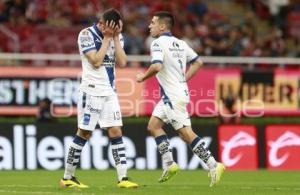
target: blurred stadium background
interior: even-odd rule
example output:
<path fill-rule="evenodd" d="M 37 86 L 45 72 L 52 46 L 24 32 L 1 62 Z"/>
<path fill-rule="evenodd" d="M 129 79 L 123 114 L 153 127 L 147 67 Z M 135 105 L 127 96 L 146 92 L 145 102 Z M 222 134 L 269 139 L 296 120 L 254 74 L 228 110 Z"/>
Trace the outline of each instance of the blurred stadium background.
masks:
<path fill-rule="evenodd" d="M 155 104 L 160 96 L 157 83 L 154 78 L 142 84 L 135 83 L 135 75 L 149 65 L 149 46 L 152 40 L 147 31 L 152 12 L 163 10 L 171 11 L 176 19 L 174 34 L 184 40 L 201 55 L 205 65 L 190 82 L 191 102 L 189 108 L 192 115 L 193 129 L 207 140 L 207 145 L 215 156 L 226 165 L 227 170 L 253 170 L 265 169 L 271 174 L 272 170 L 300 170 L 300 38 L 300 0 L 104 0 L 99 1 L 95 0 L 0 0 L 0 176 L 7 170 L 32 170 L 41 169 L 62 171 L 65 153 L 76 128 L 76 105 L 81 66 L 77 44 L 77 35 L 82 28 L 92 25 L 103 10 L 113 7 L 119 10 L 124 18 L 125 51 L 129 56 L 128 68 L 117 69 L 117 86 L 124 119 L 124 132 L 130 168 L 140 170 L 161 169 L 161 163 L 154 141 L 146 132 L 147 122 Z M 105 170 L 113 167 L 112 158 L 107 152 L 109 143 L 105 131 L 98 129 L 83 153 L 81 160 L 81 169 L 86 170 L 94 169 Z M 182 169 L 190 170 L 206 168 L 190 151 L 171 129 L 167 127 L 176 158 Z M 298 188 L 287 193 L 296 194 L 300 192 Z M 0 191 L 6 194 L 10 191 Z"/>

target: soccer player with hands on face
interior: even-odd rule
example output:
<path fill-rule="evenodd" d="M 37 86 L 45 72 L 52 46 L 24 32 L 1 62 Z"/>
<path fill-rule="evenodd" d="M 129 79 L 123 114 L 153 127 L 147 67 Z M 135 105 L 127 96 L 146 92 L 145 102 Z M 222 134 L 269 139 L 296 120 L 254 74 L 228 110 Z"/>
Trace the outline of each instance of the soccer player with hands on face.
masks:
<path fill-rule="evenodd" d="M 115 63 L 123 67 L 127 64 L 127 57 L 124 51 L 124 41 L 121 33 L 123 24 L 120 13 L 114 9 L 108 9 L 102 15 L 98 23 L 84 29 L 79 33 L 78 40 L 78 45 L 82 63 L 82 78 L 79 90 L 77 109 L 78 115 L 78 129 L 73 141 L 70 145 L 66 159 L 64 176 L 60 181 L 60 186 L 65 187 L 89 188 L 88 186 L 80 182 L 75 176 L 75 170 L 78 165 L 81 154 L 83 148 L 95 129 L 97 124 L 103 129 L 107 129 L 110 140 L 112 156 L 115 162 L 118 178 L 117 186 L 121 188 L 135 188 L 139 185 L 127 179 L 126 150 L 122 137 L 122 118 L 118 99 L 115 87 Z"/>
<path fill-rule="evenodd" d="M 179 135 L 190 147 L 194 154 L 198 156 L 209 168 L 209 175 L 211 178 L 210 187 L 218 183 L 225 169 L 224 165 L 216 161 L 209 150 L 204 147 L 204 140 L 195 134 L 191 127 L 191 123 L 189 115 L 187 111 L 187 105 L 190 99 L 187 81 L 191 79 L 197 72 L 203 63 L 199 56 L 183 41 L 173 36 L 171 30 L 174 24 L 174 18 L 172 14 L 168 12 L 162 11 L 155 13 L 149 26 L 151 37 L 156 38 L 151 45 L 151 64 L 146 72 L 137 74 L 136 78 L 137 82 L 142 82 L 155 75 L 158 81 L 160 87 L 162 98 L 156 106 L 148 124 L 148 129 L 151 135 L 154 136 L 159 152 L 162 156 L 163 170 L 162 176 L 159 178 L 159 182 L 165 182 L 178 173 L 179 167 L 173 159 L 172 150 L 167 135 L 163 129 L 164 123 L 170 123 Z M 186 64 L 190 64 L 190 68 L 186 71 Z"/>

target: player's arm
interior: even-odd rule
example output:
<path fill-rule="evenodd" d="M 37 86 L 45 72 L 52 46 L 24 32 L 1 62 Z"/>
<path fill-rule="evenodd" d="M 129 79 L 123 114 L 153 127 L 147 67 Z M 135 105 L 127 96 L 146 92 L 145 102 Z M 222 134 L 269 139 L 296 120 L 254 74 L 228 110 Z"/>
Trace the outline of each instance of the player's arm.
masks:
<path fill-rule="evenodd" d="M 119 20 L 119 26 L 116 26 L 114 36 L 113 38 L 114 42 L 115 49 L 116 63 L 121 67 L 125 67 L 127 62 L 127 56 L 123 48 L 124 42 L 123 44 L 123 39 L 122 37 L 120 41 L 120 35 L 122 30 L 123 24 L 121 20 Z"/>
<path fill-rule="evenodd" d="M 186 81 L 189 81 L 197 72 L 201 67 L 203 64 L 202 60 L 200 58 L 196 52 L 189 46 L 188 46 L 186 42 L 184 42 L 186 49 L 186 56 L 188 64 L 190 64 L 190 66 L 188 70 L 185 75 L 186 75 Z"/>
<path fill-rule="evenodd" d="M 96 68 L 99 68 L 102 64 L 106 54 L 107 50 L 108 49 L 110 40 L 113 38 L 114 28 L 114 24 L 113 22 L 109 23 L 107 22 L 102 30 L 103 37 L 101 46 L 99 50 L 97 52 L 93 38 L 94 37 L 90 34 L 92 33 L 87 30 L 85 31 L 80 35 L 79 41 L 81 49 L 91 65 Z"/>
<path fill-rule="evenodd" d="M 159 43 L 160 42 L 154 41 L 153 41 L 150 48 L 151 52 L 151 64 L 150 66 L 145 73 L 141 73 L 137 74 L 136 79 L 137 82 L 142 82 L 147 79 L 155 75 L 162 69 L 163 65 L 164 54 L 162 48 Z"/>
<path fill-rule="evenodd" d="M 202 66 L 203 64 L 202 60 L 200 60 L 199 56 L 195 61 L 191 63 L 189 68 L 187 72 L 186 73 L 186 81 L 189 81 L 197 72 Z"/>
<path fill-rule="evenodd" d="M 153 65 L 152 63 L 145 73 L 141 73 L 137 74 L 136 80 L 138 81 L 136 82 L 142 82 L 147 79 L 155 75 L 161 70 L 162 66 L 162 64 L 160 63 L 154 63 Z"/>
<path fill-rule="evenodd" d="M 94 50 L 91 50 L 85 53 L 85 55 L 87 58 L 90 64 L 93 65 L 94 68 L 99 68 L 102 64 L 108 48 L 109 46 L 109 44 L 110 38 L 104 36 L 103 41 L 102 39 L 102 44 L 99 50 L 98 51 Z"/>

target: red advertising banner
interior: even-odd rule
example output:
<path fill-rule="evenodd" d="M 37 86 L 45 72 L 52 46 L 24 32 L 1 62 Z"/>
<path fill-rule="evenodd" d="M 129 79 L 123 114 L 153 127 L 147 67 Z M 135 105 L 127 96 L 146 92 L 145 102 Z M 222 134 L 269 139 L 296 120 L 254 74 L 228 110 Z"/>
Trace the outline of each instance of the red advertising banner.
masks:
<path fill-rule="evenodd" d="M 38 111 L 37 105 L 43 98 L 49 98 L 52 102 L 51 108 L 56 116 L 65 117 L 76 114 L 76 109 L 77 97 L 81 74 L 81 68 L 77 67 L 0 67 L 0 115 L 36 115 Z M 144 70 L 141 69 L 117 69 L 115 81 L 123 116 L 131 116 L 143 114 L 144 110 L 142 91 L 144 84 L 137 85 L 135 81 L 136 72 Z"/>
<path fill-rule="evenodd" d="M 267 169 L 274 170 L 300 170 L 300 125 L 271 125 L 267 127 L 265 133 L 265 140 L 266 140 L 265 144 L 266 150 Z"/>
<path fill-rule="evenodd" d="M 299 104 L 300 100 L 299 95 L 300 71 L 292 70 L 276 70 L 269 72 L 265 72 L 251 71 L 247 72 L 232 68 L 223 69 L 213 68 L 203 68 L 188 82 L 191 102 L 188 106 L 190 114 L 194 116 L 205 117 L 216 117 L 222 115 L 226 99 L 230 95 L 234 97 L 233 110 L 233 114 L 239 116 L 256 117 L 260 117 L 264 115 L 300 115 L 300 111 Z M 0 69 L 0 115 L 35 115 L 37 112 L 37 106 L 39 101 L 44 98 L 49 98 L 55 105 L 55 109 L 57 113 L 66 114 L 76 114 L 76 99 L 81 69 L 80 67 L 8 67 L 2 66 Z M 156 78 L 152 78 L 140 84 L 135 81 L 136 73 L 145 71 L 144 69 L 130 68 L 116 69 L 116 83 L 122 111 L 124 116 L 133 116 L 150 115 L 161 96 L 159 87 Z"/>
<path fill-rule="evenodd" d="M 256 127 L 249 125 L 223 125 L 219 126 L 218 133 L 219 159 L 223 162 L 227 169 L 232 170 L 254 170 L 258 168 L 258 160 Z"/>

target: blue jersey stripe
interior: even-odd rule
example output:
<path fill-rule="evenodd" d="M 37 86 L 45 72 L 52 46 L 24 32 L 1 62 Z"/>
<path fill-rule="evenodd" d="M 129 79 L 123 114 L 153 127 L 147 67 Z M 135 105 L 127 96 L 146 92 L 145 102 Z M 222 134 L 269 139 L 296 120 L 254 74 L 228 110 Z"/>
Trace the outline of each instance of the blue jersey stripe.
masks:
<path fill-rule="evenodd" d="M 103 39 L 104 37 L 102 33 L 97 27 L 96 23 L 94 23 L 93 26 L 94 29 L 99 36 Z"/>
<path fill-rule="evenodd" d="M 188 64 L 194 63 L 199 57 L 200 59 L 200 56 L 196 56 L 195 58 L 188 62 Z"/>
<path fill-rule="evenodd" d="M 88 28 L 88 30 L 92 33 L 94 41 L 96 48 L 97 52 L 101 47 L 102 43 L 102 40 L 98 38 L 98 37 L 92 30 Z"/>
<path fill-rule="evenodd" d="M 86 101 L 87 97 L 86 99 L 87 95 L 84 91 L 82 98 L 82 108 L 85 108 L 86 106 Z"/>
<path fill-rule="evenodd" d="M 164 90 L 160 84 L 159 83 L 161 93 L 162 95 L 162 97 L 164 104 L 168 104 L 169 105 L 172 110 L 173 108 L 173 106 L 169 98 L 166 94 Z"/>
<path fill-rule="evenodd" d="M 163 64 L 163 61 L 159 60 L 154 60 L 150 62 L 152 63 L 150 64 L 154 64 L 158 63 Z"/>
<path fill-rule="evenodd" d="M 113 89 L 114 87 L 114 67 L 105 67 L 106 70 L 108 75 L 110 84 Z"/>

